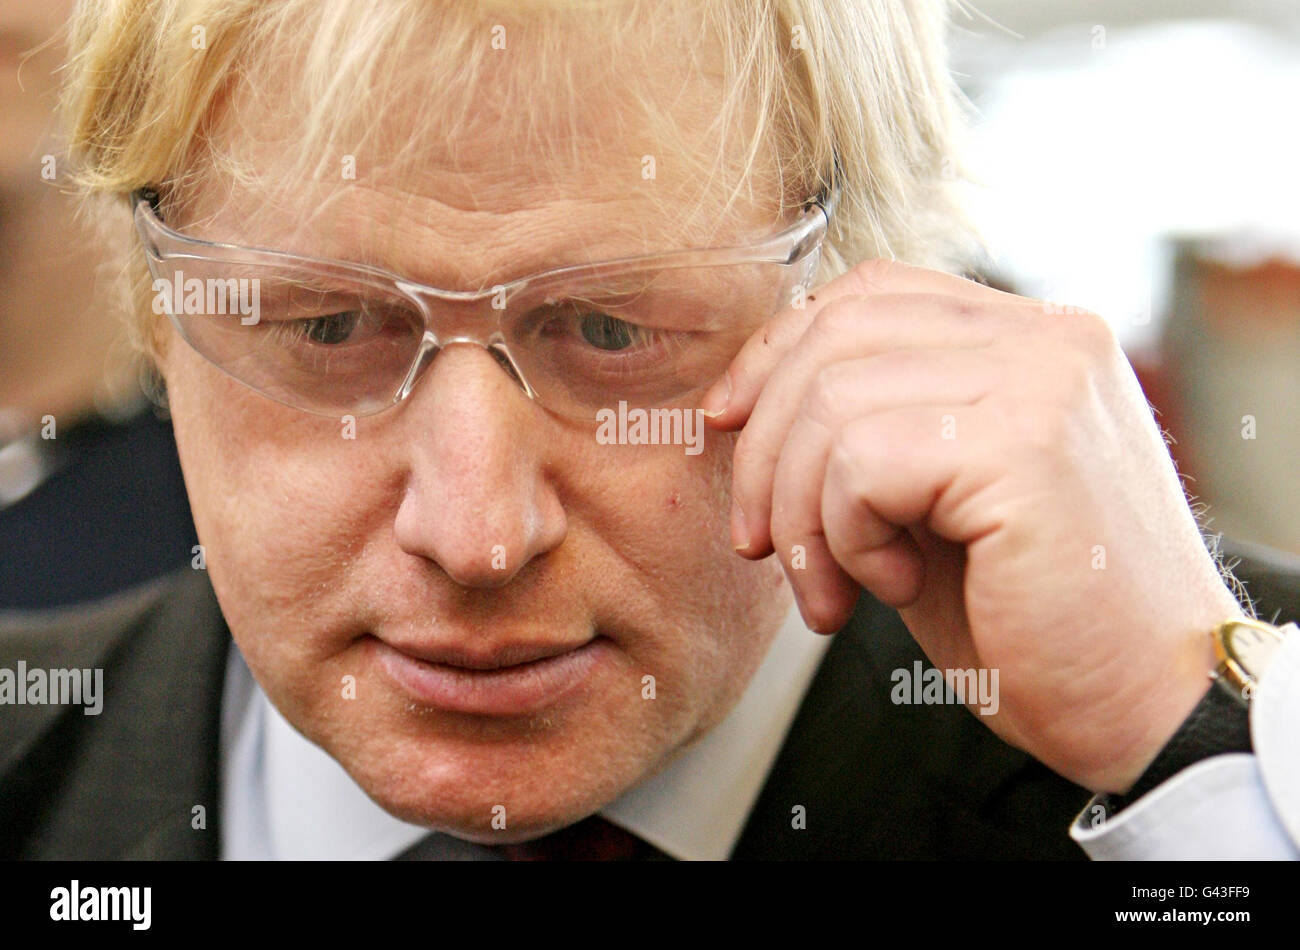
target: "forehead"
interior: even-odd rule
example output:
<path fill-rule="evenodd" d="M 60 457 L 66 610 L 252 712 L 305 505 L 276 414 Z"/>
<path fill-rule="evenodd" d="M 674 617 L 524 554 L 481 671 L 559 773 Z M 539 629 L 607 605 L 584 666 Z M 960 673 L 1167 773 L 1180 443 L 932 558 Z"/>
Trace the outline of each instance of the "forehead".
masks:
<path fill-rule="evenodd" d="M 727 87 L 719 48 L 688 18 L 660 13 L 651 28 L 597 26 L 576 18 L 399 22 L 357 37 L 334 33 L 321 40 L 320 24 L 302 23 L 253 48 L 210 119 L 209 151 L 195 166 L 180 217 L 204 237 L 374 264 L 449 290 L 474 287 L 554 266 L 679 248 L 728 245 L 758 236 L 774 226 L 781 202 L 767 163 L 751 162 L 752 112 L 738 107 L 729 125 L 719 122 L 724 99 L 744 93 Z"/>

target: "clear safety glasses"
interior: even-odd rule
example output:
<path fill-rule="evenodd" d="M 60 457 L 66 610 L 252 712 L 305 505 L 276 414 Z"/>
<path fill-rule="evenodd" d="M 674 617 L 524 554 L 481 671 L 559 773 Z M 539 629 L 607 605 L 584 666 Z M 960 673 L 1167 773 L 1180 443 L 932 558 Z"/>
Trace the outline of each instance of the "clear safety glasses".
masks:
<path fill-rule="evenodd" d="M 552 269 L 473 292 L 443 291 L 370 266 L 200 240 L 171 230 L 160 218 L 157 191 L 145 188 L 132 194 L 135 220 L 153 279 L 155 313 L 167 313 L 181 336 L 204 358 L 248 387 L 284 405 L 323 415 L 372 415 L 404 401 L 443 347 L 471 344 L 485 348 L 528 396 L 550 411 L 573 419 L 587 419 L 622 402 L 638 408 L 689 408 L 724 371 L 749 336 L 811 285 L 837 194 L 831 191 L 807 200 L 797 219 L 775 235 L 748 246 L 679 251 Z"/>

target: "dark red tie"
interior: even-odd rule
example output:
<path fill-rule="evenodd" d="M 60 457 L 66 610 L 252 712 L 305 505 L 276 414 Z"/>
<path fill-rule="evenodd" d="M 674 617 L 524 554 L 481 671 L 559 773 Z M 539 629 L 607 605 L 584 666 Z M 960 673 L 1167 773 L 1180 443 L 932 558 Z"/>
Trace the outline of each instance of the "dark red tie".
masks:
<path fill-rule="evenodd" d="M 518 844 L 494 846 L 495 850 L 511 861 L 631 861 L 665 859 L 666 855 L 631 833 L 596 814 L 575 824 L 535 840 Z"/>

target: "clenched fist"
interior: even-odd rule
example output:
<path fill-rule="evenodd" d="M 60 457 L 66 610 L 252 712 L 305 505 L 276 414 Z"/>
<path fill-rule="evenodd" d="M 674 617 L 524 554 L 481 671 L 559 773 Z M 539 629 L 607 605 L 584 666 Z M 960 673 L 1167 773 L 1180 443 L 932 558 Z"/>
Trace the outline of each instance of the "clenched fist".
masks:
<path fill-rule="evenodd" d="M 1107 324 L 1091 313 L 1058 315 L 1040 303 L 956 277 L 890 262 L 868 261 L 809 295 L 805 308 L 784 310 L 752 337 L 705 400 L 715 428 L 742 431 L 735 449 L 732 538 L 743 557 L 780 557 L 805 619 L 813 629 L 831 633 L 848 621 L 861 586 L 899 612 L 936 667 L 998 669 L 1001 694 L 997 714 L 979 717 L 999 735 L 1067 778 L 1097 791 L 1126 792 L 1206 691 L 1215 662 L 1208 632 L 1241 609 L 1206 550 L 1168 452 L 1137 381 Z"/>

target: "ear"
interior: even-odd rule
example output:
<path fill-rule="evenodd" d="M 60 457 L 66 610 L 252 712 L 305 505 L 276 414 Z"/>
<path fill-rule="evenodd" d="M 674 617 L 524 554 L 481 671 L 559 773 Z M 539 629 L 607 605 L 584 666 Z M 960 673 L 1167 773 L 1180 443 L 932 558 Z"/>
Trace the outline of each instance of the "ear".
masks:
<path fill-rule="evenodd" d="M 139 374 L 140 386 L 152 403 L 164 412 L 168 410 L 168 381 L 181 371 L 177 364 L 177 354 L 184 348 L 178 345 L 176 330 L 167 317 L 149 314 L 144 317 L 143 338 L 140 342 L 139 363 Z"/>

